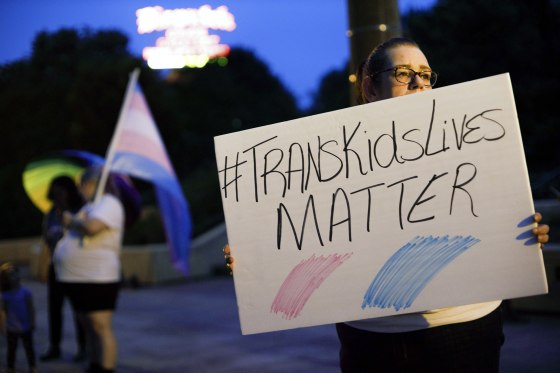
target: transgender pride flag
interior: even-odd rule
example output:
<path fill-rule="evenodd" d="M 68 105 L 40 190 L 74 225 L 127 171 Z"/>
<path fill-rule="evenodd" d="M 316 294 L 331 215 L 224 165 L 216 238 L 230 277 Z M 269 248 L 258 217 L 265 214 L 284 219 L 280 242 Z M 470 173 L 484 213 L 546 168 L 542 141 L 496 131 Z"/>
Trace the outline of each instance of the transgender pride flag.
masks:
<path fill-rule="evenodd" d="M 185 198 L 168 156 L 162 140 L 140 87 L 137 82 L 140 69 L 135 69 L 131 75 L 126 94 L 117 125 L 106 156 L 107 162 L 99 185 L 104 185 L 109 171 L 122 173 L 148 181 L 154 185 L 172 262 L 174 267 L 186 275 L 188 270 L 187 266 L 192 226 L 187 202 Z M 99 195 L 103 188 L 98 188 Z"/>

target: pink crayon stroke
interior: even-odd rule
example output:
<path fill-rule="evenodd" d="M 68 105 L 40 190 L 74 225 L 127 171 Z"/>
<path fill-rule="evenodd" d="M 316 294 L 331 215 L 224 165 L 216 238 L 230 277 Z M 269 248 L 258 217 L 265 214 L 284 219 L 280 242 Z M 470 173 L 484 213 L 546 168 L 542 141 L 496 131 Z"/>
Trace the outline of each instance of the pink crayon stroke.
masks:
<path fill-rule="evenodd" d="M 282 284 L 271 306 L 271 313 L 282 313 L 284 319 L 291 320 L 298 316 L 308 300 L 316 289 L 318 289 L 325 279 L 346 260 L 352 256 L 352 252 L 343 255 L 333 254 L 326 257 L 322 256 L 316 257 L 314 253 L 309 259 L 304 260 L 294 267 Z"/>

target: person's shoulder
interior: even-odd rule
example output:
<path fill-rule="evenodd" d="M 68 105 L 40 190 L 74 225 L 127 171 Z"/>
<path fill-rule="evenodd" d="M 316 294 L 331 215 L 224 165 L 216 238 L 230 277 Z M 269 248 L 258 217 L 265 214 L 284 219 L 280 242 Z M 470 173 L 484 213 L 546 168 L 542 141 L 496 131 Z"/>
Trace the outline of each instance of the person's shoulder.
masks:
<path fill-rule="evenodd" d="M 104 194 L 97 205 L 94 207 L 94 211 L 91 215 L 103 220 L 112 217 L 114 218 L 110 218 L 113 222 L 121 220 L 124 216 L 124 206 L 118 197 L 108 194 Z"/>
<path fill-rule="evenodd" d="M 100 197 L 99 201 L 95 202 L 90 202 L 88 205 L 88 209 L 94 209 L 92 210 L 100 209 L 113 208 L 117 206 L 122 206 L 122 202 L 121 201 L 118 197 L 111 194 L 105 193 Z"/>
<path fill-rule="evenodd" d="M 102 196 L 101 201 L 102 202 L 106 203 L 117 204 L 121 205 L 122 203 L 120 199 L 118 197 L 108 193 L 107 193 Z"/>
<path fill-rule="evenodd" d="M 105 204 L 109 206 L 113 209 L 118 209 L 124 211 L 124 206 L 120 198 L 111 194 L 106 194 L 104 195 L 105 199 Z"/>

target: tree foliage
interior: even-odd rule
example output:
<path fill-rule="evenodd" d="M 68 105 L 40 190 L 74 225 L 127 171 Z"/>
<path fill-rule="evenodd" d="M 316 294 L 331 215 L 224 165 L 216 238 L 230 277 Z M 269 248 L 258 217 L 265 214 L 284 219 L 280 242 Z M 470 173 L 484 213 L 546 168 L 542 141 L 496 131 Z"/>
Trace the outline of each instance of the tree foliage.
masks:
<path fill-rule="evenodd" d="M 5 192 L 0 198 L 0 238 L 39 235 L 42 216 L 26 196 L 21 183 L 22 172 L 27 162 L 52 151 L 64 149 L 82 149 L 101 155 L 105 154 L 118 118 L 130 72 L 144 63 L 129 53 L 127 37 L 118 30 L 62 29 L 53 33 L 41 32 L 35 37 L 31 58 L 0 66 L 0 154 L 4 162 L 0 172 L 0 184 Z M 202 69 L 184 69 L 165 74 L 142 67 L 140 82 L 153 115 L 190 204 L 196 233 L 223 219 L 213 146 L 213 136 L 294 118 L 300 115 L 294 98 L 253 53 L 245 50 L 232 50 L 227 68 L 214 64 Z"/>
<path fill-rule="evenodd" d="M 548 0 L 516 1 L 484 0 L 439 0 L 433 8 L 427 11 L 413 12 L 406 17 L 408 32 L 421 46 L 427 55 L 433 68 L 439 72 L 442 85 L 452 84 L 509 72 L 511 77 L 529 169 L 536 173 L 541 173 L 556 167 L 560 160 L 560 154 L 551 154 L 541 149 L 553 149 L 560 141 L 560 132 L 554 130 L 558 119 L 554 105 L 558 80 L 552 72 L 560 63 L 560 9 Z"/>
<path fill-rule="evenodd" d="M 351 99 L 350 95 L 351 93 L 350 87 L 348 87 L 348 67 L 343 67 L 343 68 L 329 72 L 322 78 L 318 89 L 313 98 L 313 105 L 308 109 L 308 114 L 314 114 L 346 108 L 350 105 Z"/>

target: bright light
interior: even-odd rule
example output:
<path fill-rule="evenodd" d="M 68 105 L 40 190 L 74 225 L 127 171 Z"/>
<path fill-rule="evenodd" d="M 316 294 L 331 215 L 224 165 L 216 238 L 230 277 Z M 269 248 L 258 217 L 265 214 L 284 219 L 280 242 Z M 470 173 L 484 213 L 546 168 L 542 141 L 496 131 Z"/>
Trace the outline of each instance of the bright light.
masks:
<path fill-rule="evenodd" d="M 197 9 L 193 8 L 167 10 L 159 6 L 149 7 L 138 9 L 136 13 L 137 19 L 138 33 L 142 34 L 157 31 L 165 31 L 164 36 L 157 39 L 155 47 L 147 47 L 143 49 L 143 57 L 151 68 L 158 69 L 190 67 L 203 67 L 212 59 L 227 56 L 230 51 L 230 47 L 220 43 L 220 36 L 207 33 L 209 29 L 232 31 L 236 26 L 233 15 L 229 12 L 227 7 L 223 6 L 213 9 L 208 5 L 204 5 Z M 224 67 L 227 63 L 227 58 L 225 63 L 218 60 L 219 65 Z"/>
<path fill-rule="evenodd" d="M 148 66 L 152 69 L 166 69 L 181 68 L 185 66 L 185 60 L 182 56 L 162 55 L 153 56 L 147 60 Z"/>
<path fill-rule="evenodd" d="M 136 11 L 137 19 L 137 29 L 139 34 L 150 33 L 156 31 L 161 31 L 169 29 L 181 29 L 195 27 L 200 27 L 210 29 L 229 31 L 233 31 L 236 27 L 234 17 L 228 10 L 227 6 L 221 6 L 213 10 L 209 5 L 204 5 L 197 9 L 191 8 L 167 10 L 159 6 L 141 8 Z"/>
<path fill-rule="evenodd" d="M 185 64 L 187 67 L 200 68 L 204 67 L 207 63 L 208 63 L 209 59 L 207 55 L 189 55 L 185 60 Z"/>

